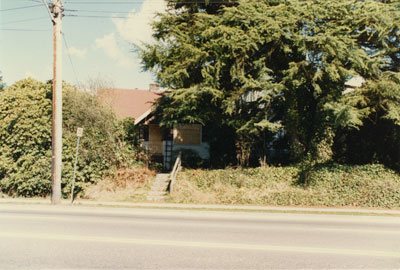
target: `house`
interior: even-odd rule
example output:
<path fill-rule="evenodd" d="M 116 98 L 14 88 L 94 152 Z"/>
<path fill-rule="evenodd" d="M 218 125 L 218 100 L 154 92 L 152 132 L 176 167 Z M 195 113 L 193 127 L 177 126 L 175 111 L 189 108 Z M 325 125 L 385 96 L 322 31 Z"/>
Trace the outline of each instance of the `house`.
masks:
<path fill-rule="evenodd" d="M 152 110 L 158 99 L 166 92 L 159 89 L 158 84 L 150 84 L 149 90 L 105 88 L 98 90 L 98 98 L 101 103 L 114 111 L 118 120 L 130 117 L 134 119 L 134 124 L 138 127 L 140 140 L 143 148 L 146 149 L 151 156 L 152 160 L 163 163 L 164 169 L 170 169 L 172 165 L 174 155 L 180 151 L 189 151 L 196 154 L 200 159 L 209 159 L 209 143 L 203 142 L 202 133 L 203 126 L 198 124 L 179 124 L 167 129 L 168 128 L 161 128 L 152 114 Z"/>
<path fill-rule="evenodd" d="M 345 90 L 341 93 L 344 95 L 352 92 L 356 90 L 356 89 L 361 87 L 366 81 L 364 78 L 359 75 L 355 75 L 357 76 L 354 76 L 345 82 Z"/>

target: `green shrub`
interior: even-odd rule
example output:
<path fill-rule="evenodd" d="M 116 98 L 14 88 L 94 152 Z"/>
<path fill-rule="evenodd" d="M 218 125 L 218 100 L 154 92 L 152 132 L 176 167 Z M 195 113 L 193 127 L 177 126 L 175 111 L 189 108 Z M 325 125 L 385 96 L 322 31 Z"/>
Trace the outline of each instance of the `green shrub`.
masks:
<path fill-rule="evenodd" d="M 196 203 L 204 203 L 280 205 L 313 206 L 348 206 L 371 207 L 400 208 L 400 175 L 394 171 L 377 164 L 354 166 L 334 164 L 326 164 L 315 167 L 310 173 L 310 181 L 309 186 L 300 185 L 297 177 L 301 169 L 301 165 L 281 167 L 265 167 L 245 169 L 203 170 L 185 170 L 179 174 L 175 186 L 175 191 L 170 199 L 175 202 Z"/>
<path fill-rule="evenodd" d="M 204 168 L 209 167 L 209 160 L 201 158 L 197 152 L 191 149 L 179 149 L 172 152 L 172 160 L 175 161 L 180 152 L 181 154 L 182 166 L 186 168 Z"/>
<path fill-rule="evenodd" d="M 51 121 L 52 115 L 51 92 L 51 82 L 44 83 L 31 79 L 26 79 L 18 82 L 4 90 L 0 96 L 0 191 L 10 196 L 45 196 L 51 193 Z M 122 126 L 117 121 L 112 112 L 100 106 L 95 96 L 78 90 L 70 85 L 64 83 L 63 88 L 63 148 L 62 189 L 64 196 L 68 195 L 70 191 L 77 140 L 76 133 L 77 127 L 84 127 L 84 133 L 81 139 L 76 179 L 77 183 L 76 188 L 77 193 L 83 189 L 86 183 L 94 183 L 109 173 L 112 168 L 121 167 L 130 162 L 135 155 L 135 151 L 123 139 L 125 135 Z"/>

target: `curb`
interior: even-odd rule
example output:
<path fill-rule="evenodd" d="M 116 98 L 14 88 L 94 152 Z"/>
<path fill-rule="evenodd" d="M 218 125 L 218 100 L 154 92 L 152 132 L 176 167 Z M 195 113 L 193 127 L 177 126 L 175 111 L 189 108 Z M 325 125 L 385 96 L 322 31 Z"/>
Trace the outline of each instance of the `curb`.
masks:
<path fill-rule="evenodd" d="M 62 200 L 61 205 L 64 206 L 81 206 L 104 207 L 142 208 L 163 209 L 186 210 L 230 211 L 257 212 L 296 213 L 324 214 L 347 215 L 369 215 L 400 216 L 400 210 L 379 209 L 359 208 L 335 208 L 323 207 L 319 208 L 315 207 L 305 208 L 307 207 L 277 206 L 259 206 L 237 205 L 215 205 L 193 204 L 156 203 L 140 203 L 118 202 L 81 201 L 79 200 L 75 201 L 73 205 L 70 204 L 69 200 Z M 24 204 L 51 205 L 50 200 L 38 199 L 18 199 L 0 198 L 0 204 Z"/>

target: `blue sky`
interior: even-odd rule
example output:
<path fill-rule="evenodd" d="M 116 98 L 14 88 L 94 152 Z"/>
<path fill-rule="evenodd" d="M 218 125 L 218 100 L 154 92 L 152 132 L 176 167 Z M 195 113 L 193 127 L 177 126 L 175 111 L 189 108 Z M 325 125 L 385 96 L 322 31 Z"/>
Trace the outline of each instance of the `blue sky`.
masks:
<path fill-rule="evenodd" d="M 82 83 L 98 78 L 107 81 L 115 87 L 147 89 L 149 84 L 154 79 L 151 73 L 141 71 L 141 65 L 133 44 L 140 45 L 144 42 L 152 42 L 150 23 L 154 18 L 154 13 L 165 11 L 165 4 L 163 0 L 63 0 L 65 9 L 63 21 L 63 31 L 69 50 L 63 41 L 63 80 L 73 84 Z M 44 81 L 52 78 L 52 24 L 46 9 L 40 0 L 1 0 L 0 13 L 0 69 L 4 81 L 9 85 L 24 78 L 31 77 Z M 102 16 L 102 18 L 86 17 L 84 16 Z M 68 51 L 72 61 L 72 65 L 68 56 Z"/>

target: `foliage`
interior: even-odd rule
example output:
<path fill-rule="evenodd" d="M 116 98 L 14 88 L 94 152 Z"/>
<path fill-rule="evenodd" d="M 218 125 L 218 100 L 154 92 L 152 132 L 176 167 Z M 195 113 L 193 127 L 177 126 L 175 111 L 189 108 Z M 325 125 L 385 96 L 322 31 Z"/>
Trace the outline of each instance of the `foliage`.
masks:
<path fill-rule="evenodd" d="M 180 149 L 172 152 L 172 161 L 175 161 L 179 154 L 180 152 L 181 154 L 181 165 L 186 168 L 204 168 L 209 167 L 209 161 L 210 160 L 202 159 L 197 152 L 191 149 Z"/>
<path fill-rule="evenodd" d="M 342 99 L 346 99 L 345 104 L 349 109 L 347 114 L 342 109 L 342 117 L 353 117 L 354 121 L 362 123 L 355 123 L 356 129 L 349 129 L 342 126 L 337 132 L 334 147 L 336 160 L 353 164 L 359 164 L 371 162 L 380 162 L 400 171 L 400 113 L 400 73 L 384 72 L 379 80 L 375 81 L 370 81 L 359 90 L 345 95 Z M 362 115 L 362 122 L 358 116 L 350 114 L 354 113 Z M 335 110 L 341 110 L 341 106 L 336 106 Z M 348 102 L 354 102 L 350 106 Z"/>
<path fill-rule="evenodd" d="M 201 11 L 203 11 L 209 14 L 214 14 L 218 11 L 223 7 L 228 6 L 232 6 L 237 5 L 238 0 L 217 0 L 219 1 L 213 0 L 214 1 L 206 0 L 194 0 L 190 1 L 184 0 L 175 0 L 173 1 L 168 1 L 168 6 L 172 9 L 176 10 L 180 10 L 184 9 L 189 13 L 195 13 Z"/>
<path fill-rule="evenodd" d="M 0 99 L 0 139 L 2 143 L 0 151 L 0 187 L 1 191 L 11 196 L 47 196 L 51 190 L 51 119 L 52 115 L 51 94 L 51 82 L 44 83 L 31 79 L 24 79 L 5 89 Z M 96 182 L 109 173 L 111 168 L 123 166 L 133 159 L 134 153 L 123 140 L 124 132 L 117 123 L 114 115 L 98 104 L 95 96 L 80 91 L 65 83 L 63 87 L 63 155 L 62 188 L 64 196 L 69 194 L 77 141 L 76 132 L 77 127 L 84 127 L 84 134 L 81 139 L 76 180 L 76 191 L 80 192 L 86 184 Z"/>
<path fill-rule="evenodd" d="M 85 199 L 100 201 L 131 201 L 146 201 L 147 195 L 151 188 L 155 174 L 155 172 L 142 166 L 133 166 L 131 167 L 118 169 L 114 174 L 95 184 L 88 187 L 81 196 Z"/>
<path fill-rule="evenodd" d="M 353 166 L 334 164 L 319 165 L 312 171 L 310 185 L 306 188 L 298 184 L 296 176 L 300 170 L 299 166 L 253 168 L 247 169 L 201 170 L 185 170 L 178 174 L 173 195 L 170 200 L 174 202 L 185 203 L 230 204 L 288 205 L 297 206 L 328 206 L 335 207 L 346 206 L 369 207 L 400 208 L 400 175 L 389 169 L 377 164 L 373 165 Z"/>
<path fill-rule="evenodd" d="M 333 155 L 332 146 L 339 129 L 346 130 L 357 129 L 376 114 L 379 119 L 389 119 L 394 125 L 398 124 L 400 87 L 398 81 L 400 34 L 399 26 L 400 16 L 397 2 L 361 1 L 294 1 L 249 1 L 243 0 L 232 5 L 220 6 L 212 12 L 200 7 L 187 5 L 180 9 L 172 9 L 157 22 L 153 26 L 157 43 L 148 45 L 142 52 L 142 58 L 145 69 L 154 70 L 160 83 L 172 90 L 158 106 L 157 115 L 163 125 L 171 125 L 177 122 L 195 122 L 230 127 L 233 132 L 224 136 L 233 138 L 243 165 L 260 138 L 283 128 L 289 140 L 292 160 L 304 160 L 306 165 L 312 169 L 317 164 L 330 160 Z M 354 75 L 360 75 L 368 81 L 361 91 L 343 96 L 346 81 Z"/>
<path fill-rule="evenodd" d="M 124 136 L 123 137 L 123 141 L 133 146 L 134 144 L 135 146 L 139 145 L 138 131 L 135 126 L 134 123 L 134 119 L 130 117 L 128 117 L 119 121 L 119 124 L 121 128 L 123 131 Z"/>
<path fill-rule="evenodd" d="M 4 88 L 3 80 L 3 76 L 1 74 L 1 70 L 0 72 L 0 90 L 1 92 Z"/>

